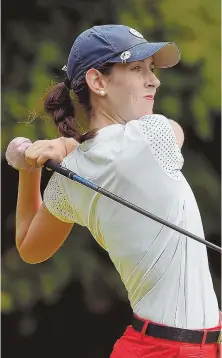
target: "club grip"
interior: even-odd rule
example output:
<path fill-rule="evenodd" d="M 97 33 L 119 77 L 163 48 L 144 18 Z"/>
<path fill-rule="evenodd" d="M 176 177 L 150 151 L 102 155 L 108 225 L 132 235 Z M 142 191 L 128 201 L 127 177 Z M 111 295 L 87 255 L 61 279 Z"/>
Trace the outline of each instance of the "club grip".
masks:
<path fill-rule="evenodd" d="M 59 164 L 58 164 L 52 160 L 50 159 L 46 161 L 44 165 L 45 168 L 55 171 L 58 171 L 59 167 L 60 167 Z"/>
<path fill-rule="evenodd" d="M 70 178 L 74 175 L 76 174 L 74 173 L 70 170 L 64 167 L 60 166 L 61 165 L 57 163 L 52 160 L 47 160 L 44 165 L 45 168 L 48 169 L 52 170 L 65 176 L 69 178 Z"/>

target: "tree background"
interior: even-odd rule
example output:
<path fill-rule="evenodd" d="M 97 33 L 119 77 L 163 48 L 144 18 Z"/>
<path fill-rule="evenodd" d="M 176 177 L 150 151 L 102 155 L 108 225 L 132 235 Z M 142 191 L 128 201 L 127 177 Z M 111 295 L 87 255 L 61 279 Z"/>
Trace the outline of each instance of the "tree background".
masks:
<path fill-rule="evenodd" d="M 221 191 L 220 187 L 221 169 L 221 102 L 221 72 L 220 3 L 215 1 L 209 6 L 208 0 L 188 0 L 179 2 L 175 0 L 93 0 L 89 1 L 51 0 L 2 0 L 2 155 L 1 159 L 2 177 L 2 276 L 1 304 L 2 312 L 2 358 L 24 357 L 41 358 L 70 356 L 80 358 L 107 358 L 115 341 L 123 332 L 126 325 L 130 324 L 131 314 L 126 293 L 106 253 L 98 247 L 87 230 L 75 225 L 63 248 L 47 262 L 37 265 L 29 265 L 21 261 L 15 248 L 14 240 L 16 199 L 17 193 L 18 173 L 7 165 L 4 156 L 5 150 L 10 140 L 17 136 L 26 136 L 34 140 L 48 138 L 53 138 L 57 135 L 54 126 L 42 112 L 42 99 L 47 88 L 54 82 L 64 78 L 64 73 L 61 69 L 66 62 L 69 51 L 76 36 L 87 28 L 97 24 L 122 23 L 137 29 L 150 41 L 175 41 L 180 45 L 183 60 L 173 69 L 158 71 L 162 85 L 158 93 L 155 112 L 164 114 L 178 121 L 184 129 L 186 138 L 183 152 L 185 163 L 183 171 L 193 189 L 199 205 L 207 240 L 220 246 L 221 228 Z M 220 254 L 212 250 L 208 250 L 210 268 L 219 304 L 221 300 Z M 43 172 L 42 189 L 43 191 L 51 174 Z M 79 114 L 84 124 L 84 116 L 80 109 Z"/>

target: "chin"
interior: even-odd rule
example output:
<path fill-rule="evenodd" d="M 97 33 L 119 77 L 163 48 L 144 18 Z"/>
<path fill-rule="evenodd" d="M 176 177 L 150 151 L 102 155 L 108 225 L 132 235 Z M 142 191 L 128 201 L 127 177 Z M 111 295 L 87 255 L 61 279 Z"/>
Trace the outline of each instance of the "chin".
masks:
<path fill-rule="evenodd" d="M 133 120 L 137 120 L 147 115 L 152 115 L 153 113 L 153 108 L 149 109 L 144 109 L 144 111 L 140 111 L 139 113 L 134 115 L 135 116 L 129 116 L 131 117 L 127 120 L 125 121 L 127 122 Z"/>
<path fill-rule="evenodd" d="M 148 110 L 144 111 L 144 113 L 139 117 L 142 117 L 146 115 L 152 115 L 153 114 L 153 110 Z"/>
<path fill-rule="evenodd" d="M 149 106 L 147 106 L 144 108 L 142 116 L 147 115 L 152 115 L 153 113 L 153 105 Z"/>

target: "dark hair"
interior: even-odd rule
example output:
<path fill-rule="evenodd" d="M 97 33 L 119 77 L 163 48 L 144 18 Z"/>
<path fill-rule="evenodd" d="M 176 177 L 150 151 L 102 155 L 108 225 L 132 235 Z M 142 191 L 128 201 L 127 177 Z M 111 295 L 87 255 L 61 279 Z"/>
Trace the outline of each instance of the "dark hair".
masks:
<path fill-rule="evenodd" d="M 70 95 L 70 90 L 65 81 L 58 84 L 51 89 L 46 98 L 44 105 L 44 109 L 47 113 L 51 115 L 55 123 L 60 134 L 65 137 L 73 137 L 80 143 L 95 137 L 97 133 L 95 129 L 87 132 L 83 134 L 80 134 L 77 129 L 74 103 Z M 86 82 L 83 82 L 81 90 L 77 94 L 79 103 L 83 106 L 89 117 L 91 112 L 90 94 Z M 103 74 L 107 75 L 111 74 L 112 70 L 113 64 L 108 63 L 97 69 Z"/>

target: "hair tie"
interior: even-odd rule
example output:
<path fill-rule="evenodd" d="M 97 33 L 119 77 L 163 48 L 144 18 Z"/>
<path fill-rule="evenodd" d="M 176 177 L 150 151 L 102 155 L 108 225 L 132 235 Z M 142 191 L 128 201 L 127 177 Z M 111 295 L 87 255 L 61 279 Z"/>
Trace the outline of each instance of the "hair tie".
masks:
<path fill-rule="evenodd" d="M 73 88 L 71 88 L 71 83 L 68 77 L 66 77 L 64 81 L 64 83 L 66 87 L 69 91 Z"/>

